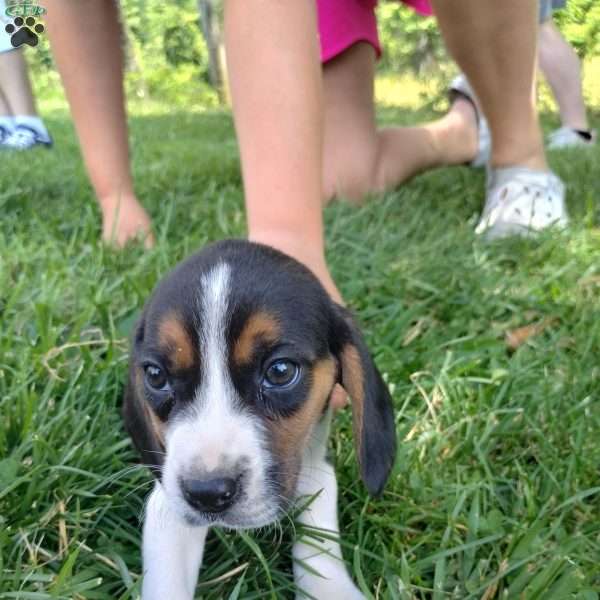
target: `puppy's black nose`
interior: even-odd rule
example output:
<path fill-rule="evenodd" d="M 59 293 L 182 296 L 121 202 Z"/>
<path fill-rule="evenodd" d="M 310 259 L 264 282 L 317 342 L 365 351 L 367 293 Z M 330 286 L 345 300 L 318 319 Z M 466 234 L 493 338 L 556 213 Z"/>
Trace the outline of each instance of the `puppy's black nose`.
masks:
<path fill-rule="evenodd" d="M 189 504 L 198 510 L 203 512 L 214 513 L 222 512 L 231 506 L 234 502 L 237 491 L 237 481 L 232 478 L 216 478 L 208 480 L 204 480 L 190 479 L 182 481 L 182 488 L 184 497 Z"/>

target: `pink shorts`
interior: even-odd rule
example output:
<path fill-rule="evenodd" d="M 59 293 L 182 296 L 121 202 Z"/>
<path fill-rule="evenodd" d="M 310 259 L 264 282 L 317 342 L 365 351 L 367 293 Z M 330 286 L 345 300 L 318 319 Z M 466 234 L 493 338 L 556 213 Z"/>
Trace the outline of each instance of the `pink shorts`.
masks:
<path fill-rule="evenodd" d="M 346 50 L 357 42 L 366 42 L 373 46 L 379 58 L 381 54 L 381 48 L 378 35 L 375 11 L 377 0 L 317 0 L 320 39 L 321 45 L 321 59 L 324 64 Z M 418 12 L 424 15 L 432 15 L 428 0 L 401 0 Z"/>

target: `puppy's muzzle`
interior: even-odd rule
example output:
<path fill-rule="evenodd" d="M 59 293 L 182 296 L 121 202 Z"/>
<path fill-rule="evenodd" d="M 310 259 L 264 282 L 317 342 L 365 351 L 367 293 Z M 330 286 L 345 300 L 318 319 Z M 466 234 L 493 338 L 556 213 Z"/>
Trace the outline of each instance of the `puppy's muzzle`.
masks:
<path fill-rule="evenodd" d="M 222 513 L 233 505 L 239 495 L 239 481 L 231 477 L 213 477 L 209 479 L 182 479 L 180 483 L 183 495 L 186 501 L 196 510 L 205 513 L 209 513 L 213 514 Z"/>

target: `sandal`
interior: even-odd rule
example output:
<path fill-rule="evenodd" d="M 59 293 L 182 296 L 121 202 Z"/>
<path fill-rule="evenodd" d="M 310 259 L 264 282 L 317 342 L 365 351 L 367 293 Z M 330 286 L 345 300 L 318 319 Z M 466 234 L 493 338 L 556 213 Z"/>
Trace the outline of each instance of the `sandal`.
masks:
<path fill-rule="evenodd" d="M 527 236 L 550 227 L 567 227 L 569 220 L 565 204 L 565 185 L 553 172 L 535 170 L 524 167 L 509 167 L 488 170 L 488 178 L 485 207 L 475 232 L 483 235 L 489 240 L 515 235 Z"/>
<path fill-rule="evenodd" d="M 480 109 L 475 95 L 465 75 L 460 73 L 451 83 L 448 91 L 450 103 L 459 96 L 470 102 L 474 109 L 476 117 L 478 130 L 478 146 L 475 158 L 467 164 L 473 167 L 480 167 L 484 166 L 489 162 L 491 151 L 491 136 L 487 121 Z"/>

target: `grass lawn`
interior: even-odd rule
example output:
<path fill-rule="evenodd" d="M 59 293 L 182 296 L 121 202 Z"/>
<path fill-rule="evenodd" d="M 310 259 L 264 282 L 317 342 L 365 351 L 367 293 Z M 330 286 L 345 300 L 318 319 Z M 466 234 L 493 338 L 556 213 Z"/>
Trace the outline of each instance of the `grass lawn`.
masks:
<path fill-rule="evenodd" d="M 574 225 L 566 232 L 543 235 L 537 240 L 484 244 L 472 234 L 483 194 L 483 174 L 463 167 L 432 172 L 360 208 L 335 204 L 326 212 L 329 261 L 340 288 L 363 325 L 371 348 L 392 389 L 397 412 L 398 460 L 384 496 L 370 501 L 357 475 L 348 409 L 338 416 L 330 446 L 341 486 L 340 511 L 346 560 L 368 599 L 598 599 L 600 590 L 600 414 L 598 391 L 600 364 L 600 146 L 586 153 L 564 152 L 551 156 L 552 165 L 568 184 L 568 204 Z M 150 253 L 134 247 L 118 254 L 99 245 L 99 216 L 81 165 L 67 113 L 56 110 L 48 120 L 57 142 L 55 150 L 1 157 L 0 202 L 0 598 L 124 599 L 137 597 L 140 584 L 140 514 L 152 480 L 147 470 L 135 466 L 136 456 L 122 428 L 119 411 L 127 360 L 127 336 L 142 304 L 160 276 L 175 263 L 209 241 L 244 234 L 245 225 L 235 141 L 228 113 L 140 114 L 131 121 L 138 192 L 155 219 L 158 243 Z M 292 598 L 290 551 L 293 530 L 285 524 L 252 535 L 214 531 L 210 537 L 197 594 L 203 598 Z M 387 107 L 379 114 L 383 122 L 414 121 L 418 116 Z"/>

